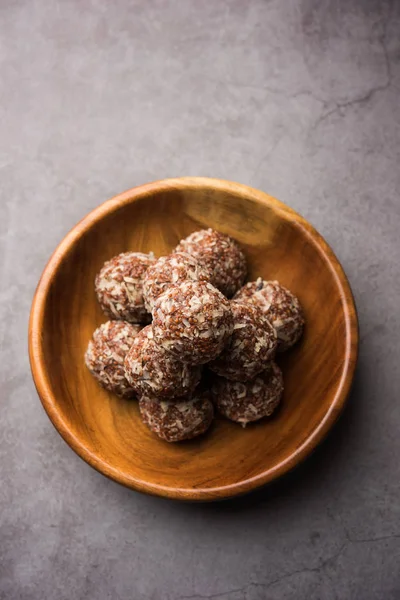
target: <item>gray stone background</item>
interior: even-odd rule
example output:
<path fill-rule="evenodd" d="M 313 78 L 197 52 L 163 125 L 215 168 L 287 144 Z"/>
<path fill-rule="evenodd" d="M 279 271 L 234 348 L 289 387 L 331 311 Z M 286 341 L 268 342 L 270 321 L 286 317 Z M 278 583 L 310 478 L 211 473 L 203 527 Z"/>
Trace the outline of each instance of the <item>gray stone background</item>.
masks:
<path fill-rule="evenodd" d="M 7 600 L 142 600 L 383 599 L 400 599 L 400 411 L 399 407 L 400 295 L 400 95 L 400 3 L 383 0 L 146 0 L 88 1 L 2 0 L 0 7 L 0 266 L 1 270 L 0 537 L 0 598 Z M 344 264 L 354 291 L 360 317 L 361 349 L 355 385 L 347 411 L 327 441 L 301 468 L 281 482 L 251 496 L 231 502 L 212 505 L 187 505 L 139 495 L 110 482 L 81 461 L 58 436 L 42 409 L 31 380 L 27 354 L 27 320 L 34 289 L 47 259 L 61 238 L 82 216 L 115 193 L 154 179 L 183 175 L 205 175 L 235 180 L 268 191 L 301 212 L 323 233 Z"/>

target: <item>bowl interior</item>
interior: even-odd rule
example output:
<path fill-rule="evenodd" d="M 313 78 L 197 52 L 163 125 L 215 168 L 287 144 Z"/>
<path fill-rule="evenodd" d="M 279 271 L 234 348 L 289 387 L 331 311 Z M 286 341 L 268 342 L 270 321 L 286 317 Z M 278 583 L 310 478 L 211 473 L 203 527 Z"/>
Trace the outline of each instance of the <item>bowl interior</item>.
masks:
<path fill-rule="evenodd" d="M 355 316 L 349 315 L 351 296 L 339 266 L 332 265 L 333 256 L 322 240 L 303 219 L 268 196 L 245 187 L 179 179 L 176 183 L 154 184 L 133 190 L 107 203 L 86 218 L 65 240 L 51 260 L 39 285 L 36 302 L 40 307 L 33 318 L 33 336 L 36 327 L 41 329 L 37 344 L 44 373 L 38 388 L 47 412 L 64 437 L 80 455 L 104 473 L 131 487 L 174 497 L 210 498 L 235 494 L 267 481 L 297 462 L 305 446 L 322 435 L 341 409 L 354 366 Z M 119 399 L 100 388 L 84 365 L 84 353 L 94 329 L 106 320 L 96 301 L 93 284 L 95 276 L 105 260 L 122 251 L 131 250 L 147 252 L 151 250 L 158 256 L 169 253 L 183 236 L 203 227 L 211 227 L 230 235 L 241 244 L 248 258 L 249 278 L 277 279 L 297 294 L 305 310 L 306 326 L 303 340 L 293 350 L 277 359 L 284 372 L 285 390 L 282 406 L 275 418 L 244 428 L 218 418 L 208 434 L 190 442 L 169 445 L 155 437 L 140 421 L 137 402 Z M 36 354 L 31 350 L 34 368 Z"/>

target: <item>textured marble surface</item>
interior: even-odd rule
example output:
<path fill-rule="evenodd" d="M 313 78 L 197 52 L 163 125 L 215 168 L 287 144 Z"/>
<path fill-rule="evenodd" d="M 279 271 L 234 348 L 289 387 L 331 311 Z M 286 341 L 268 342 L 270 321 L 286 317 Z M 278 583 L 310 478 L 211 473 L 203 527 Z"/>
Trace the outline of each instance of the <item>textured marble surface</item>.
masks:
<path fill-rule="evenodd" d="M 0 286 L 1 309 L 0 332 L 0 598 L 6 600 L 146 600 L 264 600 L 396 600 L 400 598 L 400 412 L 399 407 L 400 299 L 400 3 L 381 0 L 222 0 L 84 1 L 6 0 L 0 4 Z M 333 434 L 304 466 L 278 484 L 247 498 L 213 505 L 184 505 L 133 493 L 104 478 L 79 459 L 60 438 L 42 410 L 30 376 L 26 343 L 28 314 L 35 286 L 50 253 L 68 230 L 90 210 L 115 193 L 147 181 L 177 175 L 204 175 L 236 180 L 266 190 L 298 210 L 318 228 L 337 252 L 350 278 L 359 311 L 361 338 L 359 366 L 349 407 Z"/>

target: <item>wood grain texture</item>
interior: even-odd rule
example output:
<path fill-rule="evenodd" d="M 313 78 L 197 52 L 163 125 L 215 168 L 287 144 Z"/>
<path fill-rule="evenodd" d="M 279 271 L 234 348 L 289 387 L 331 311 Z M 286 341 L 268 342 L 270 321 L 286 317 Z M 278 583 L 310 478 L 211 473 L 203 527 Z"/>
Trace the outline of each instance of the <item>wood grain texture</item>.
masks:
<path fill-rule="evenodd" d="M 69 445 L 88 463 L 106 475 L 131 488 L 167 497 L 194 500 L 212 500 L 248 492 L 282 475 L 306 457 L 324 437 L 341 412 L 349 391 L 357 359 L 358 329 L 356 312 L 349 284 L 337 259 L 322 237 L 297 213 L 268 195 L 243 185 L 207 178 L 183 178 L 162 181 L 134 188 L 104 203 L 82 220 L 61 242 L 44 270 L 33 301 L 29 329 L 29 348 L 32 372 L 39 395 L 51 421 Z M 95 275 L 105 261 L 119 252 L 130 250 L 167 254 L 183 236 L 203 227 L 212 227 L 237 239 L 247 255 L 250 270 L 249 278 L 277 279 L 297 294 L 304 308 L 306 319 L 304 338 L 294 349 L 279 359 L 285 378 L 285 392 L 282 407 L 274 418 L 250 426 L 246 429 L 218 418 L 207 435 L 192 441 L 170 445 L 156 438 L 139 420 L 137 402 L 120 399 L 101 389 L 85 367 L 83 357 L 88 341 L 96 327 L 106 320 L 96 301 L 93 285 Z"/>

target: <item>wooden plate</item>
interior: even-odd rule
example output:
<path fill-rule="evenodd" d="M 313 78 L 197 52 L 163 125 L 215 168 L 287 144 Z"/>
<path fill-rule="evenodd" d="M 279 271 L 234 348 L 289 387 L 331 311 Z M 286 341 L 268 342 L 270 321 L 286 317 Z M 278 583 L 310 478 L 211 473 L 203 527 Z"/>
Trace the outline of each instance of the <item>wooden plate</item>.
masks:
<path fill-rule="evenodd" d="M 32 372 L 38 392 L 48 416 L 67 443 L 89 464 L 117 482 L 141 491 L 177 499 L 208 500 L 229 497 L 252 490 L 282 475 L 306 457 L 324 437 L 342 410 L 351 385 L 357 356 L 358 330 L 356 311 L 349 284 L 336 257 L 323 239 L 308 222 L 288 207 L 266 194 L 240 184 L 205 178 L 184 178 L 160 181 L 132 189 L 102 204 L 79 223 L 58 246 L 42 275 L 33 301 L 29 330 L 29 348 Z M 285 379 L 285 392 L 282 407 L 276 417 L 244 428 L 218 418 L 208 434 L 190 442 L 169 444 L 156 438 L 139 420 L 137 402 L 118 399 L 99 387 L 84 365 L 84 352 L 93 331 L 105 318 L 96 301 L 93 287 L 94 277 L 106 259 L 129 249 L 164 255 L 192 231 L 210 226 L 233 237 L 243 246 L 249 262 L 250 278 L 277 279 L 297 294 L 304 308 L 307 322 L 303 339 L 295 348 L 280 359 Z"/>

